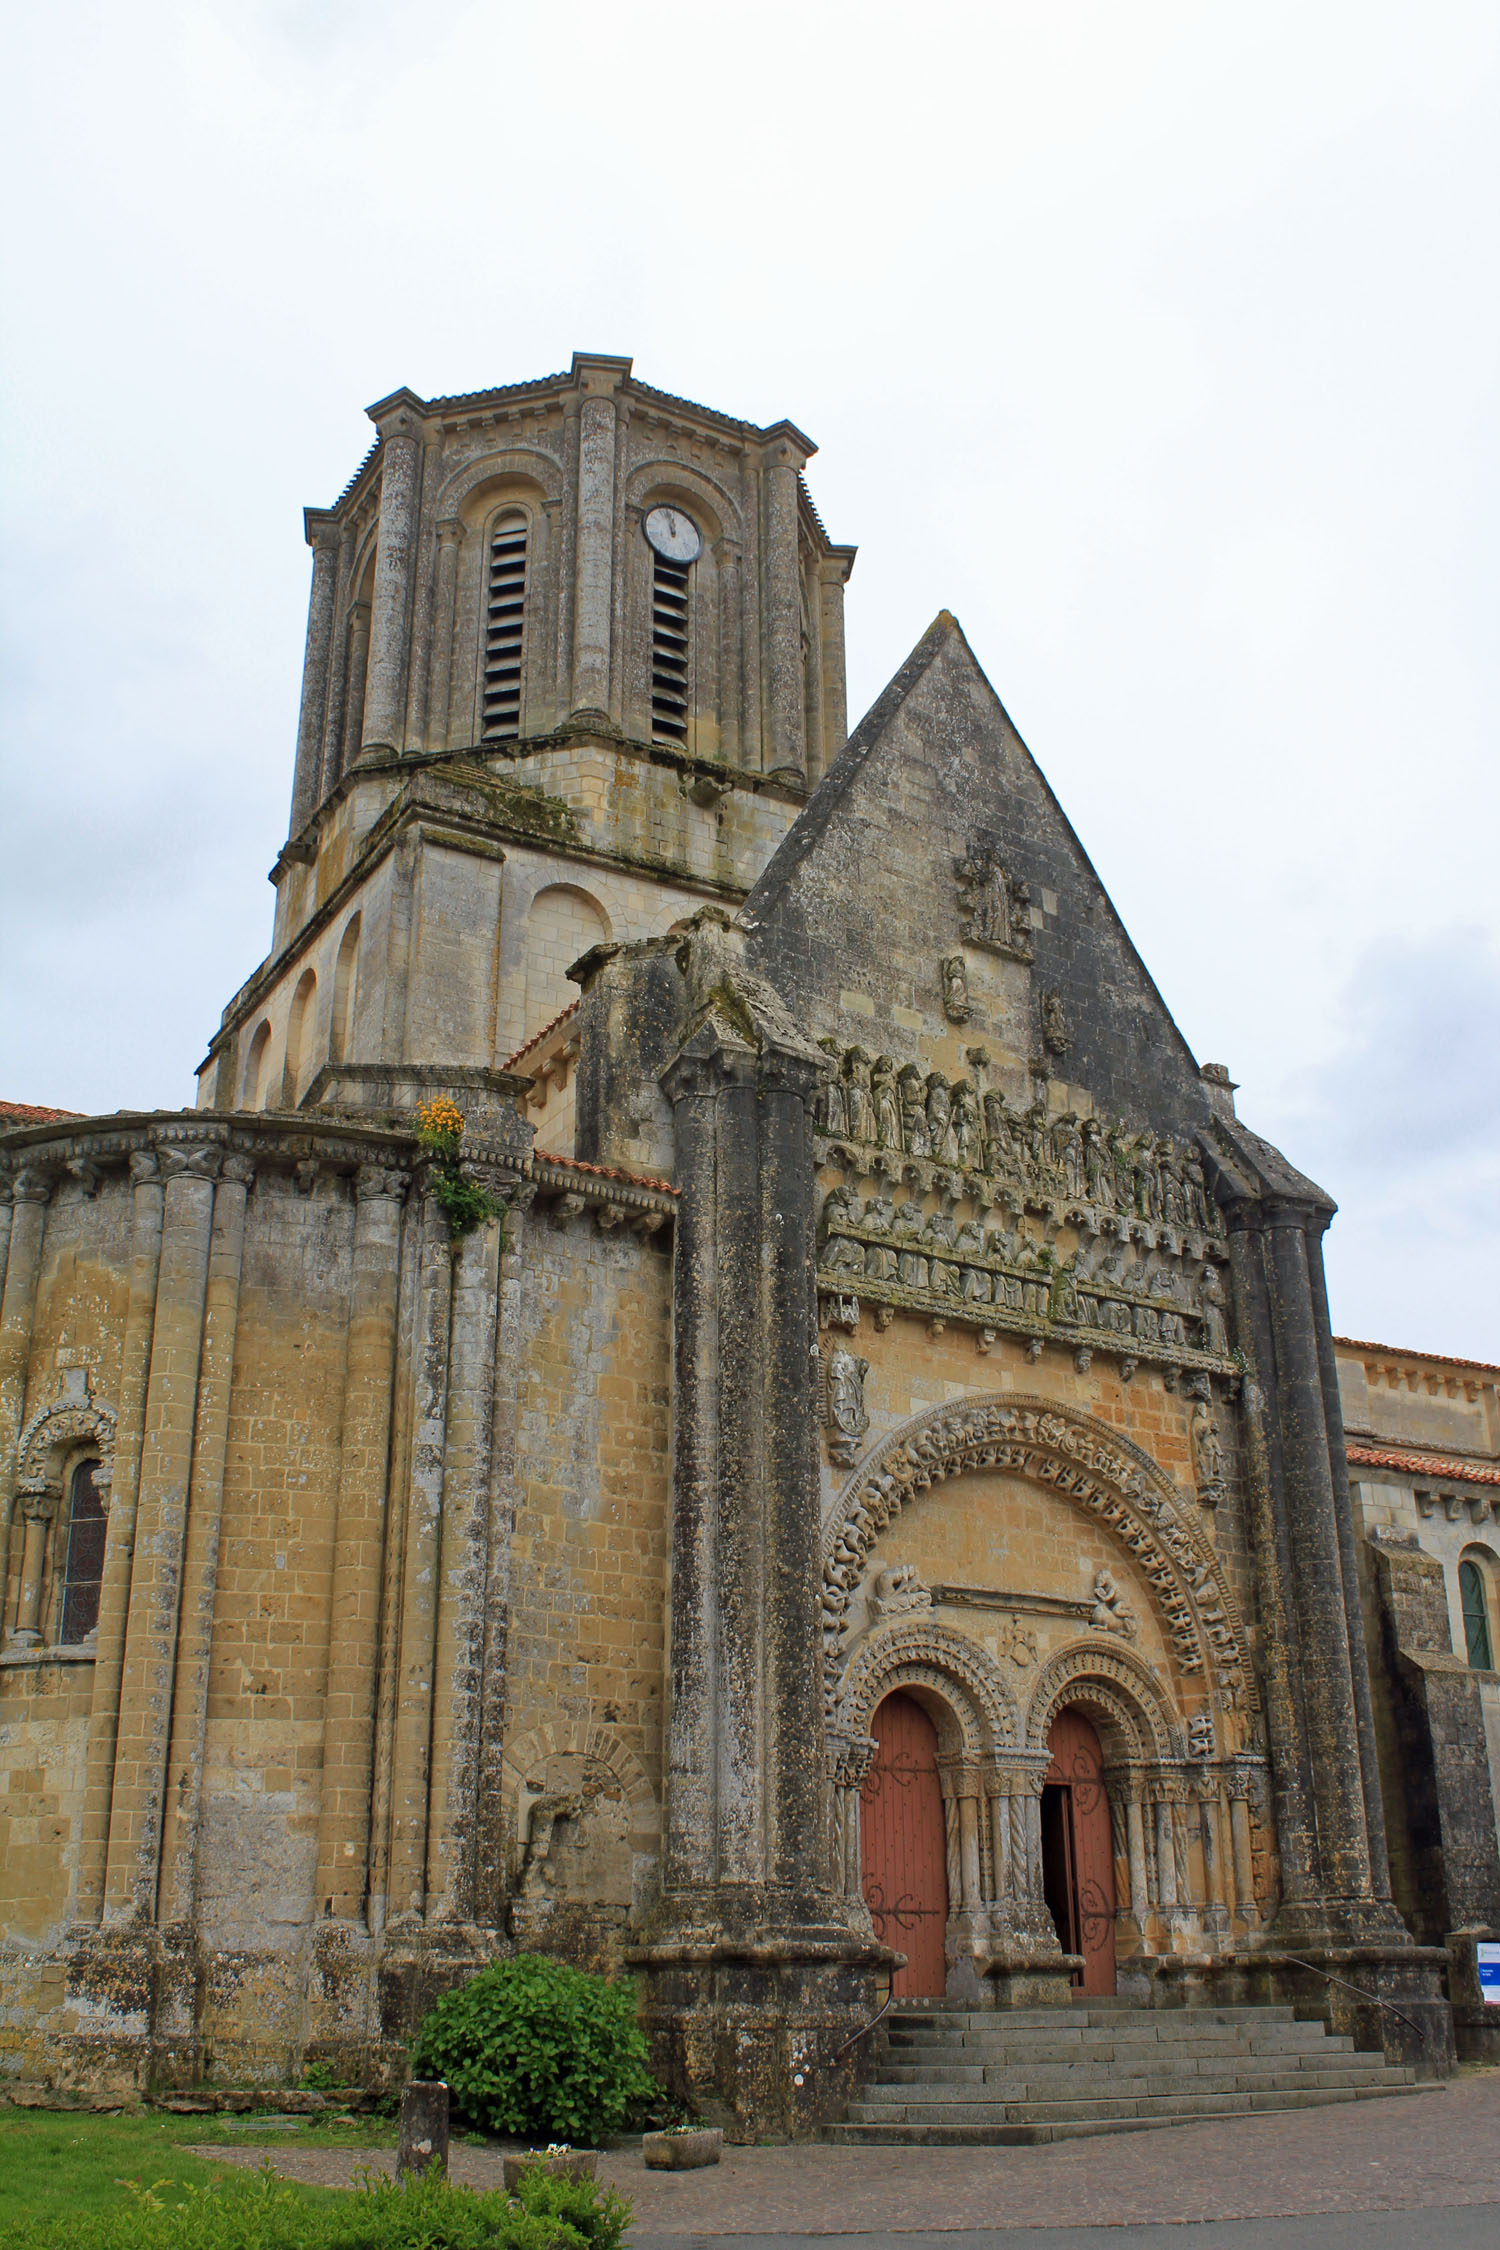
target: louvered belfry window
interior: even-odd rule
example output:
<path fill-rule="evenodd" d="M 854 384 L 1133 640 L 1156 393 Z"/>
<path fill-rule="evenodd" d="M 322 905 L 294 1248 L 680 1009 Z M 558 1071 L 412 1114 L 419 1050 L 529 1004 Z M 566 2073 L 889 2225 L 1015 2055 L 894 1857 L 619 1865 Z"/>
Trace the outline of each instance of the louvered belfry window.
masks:
<path fill-rule="evenodd" d="M 528 523 L 523 516 L 513 513 L 500 516 L 492 529 L 489 558 L 484 673 L 482 734 L 485 739 L 516 738 L 520 733 L 528 554 Z"/>
<path fill-rule="evenodd" d="M 689 615 L 691 564 L 678 564 L 653 551 L 652 640 L 652 738 L 685 745 L 688 734 L 689 685 Z"/>

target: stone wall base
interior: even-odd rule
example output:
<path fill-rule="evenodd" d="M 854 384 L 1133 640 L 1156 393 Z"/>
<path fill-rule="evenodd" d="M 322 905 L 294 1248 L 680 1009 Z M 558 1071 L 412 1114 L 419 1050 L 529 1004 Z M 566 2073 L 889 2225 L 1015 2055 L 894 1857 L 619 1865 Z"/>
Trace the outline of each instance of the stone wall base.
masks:
<path fill-rule="evenodd" d="M 1454 2012 L 1445 1988 L 1448 1959 L 1444 1949 L 1408 1946 L 1354 1945 L 1311 1947 L 1294 1955 L 1269 1946 L 1263 1951 L 1241 1953 L 1207 1971 L 1202 1990 L 1211 2003 L 1240 2004 L 1291 2003 L 1304 2018 L 1320 2017 L 1334 2034 L 1349 2036 L 1357 2049 L 1383 2052 L 1387 2063 L 1411 2066 L 1422 2077 L 1447 2077 L 1455 2063 Z"/>

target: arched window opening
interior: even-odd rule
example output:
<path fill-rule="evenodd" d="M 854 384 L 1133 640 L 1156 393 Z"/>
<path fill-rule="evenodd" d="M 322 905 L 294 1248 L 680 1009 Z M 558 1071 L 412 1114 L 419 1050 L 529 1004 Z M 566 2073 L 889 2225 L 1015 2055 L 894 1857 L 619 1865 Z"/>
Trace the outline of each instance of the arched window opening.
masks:
<path fill-rule="evenodd" d="M 303 973 L 295 989 L 289 1014 L 280 1106 L 286 1109 L 295 1109 L 300 1088 L 308 1016 L 316 989 L 316 979 L 313 970 L 309 969 Z"/>
<path fill-rule="evenodd" d="M 241 1093 L 241 1107 L 246 1110 L 252 1110 L 260 1106 L 261 1086 L 266 1054 L 270 1039 L 270 1024 L 264 1019 L 257 1028 L 250 1043 L 243 1074 Z"/>
<path fill-rule="evenodd" d="M 1488 1671 L 1494 1669 L 1492 1639 L 1484 1574 L 1479 1564 L 1472 1560 L 1462 1560 L 1459 1566 L 1460 1601 L 1464 1627 L 1467 1663 L 1473 1668 Z"/>
<path fill-rule="evenodd" d="M 482 724 L 483 739 L 512 739 L 520 734 L 528 561 L 528 525 L 526 517 L 513 511 L 498 516 L 492 529 L 489 553 Z"/>
<path fill-rule="evenodd" d="M 612 933 L 608 917 L 600 903 L 589 893 L 570 885 L 549 885 L 536 893 L 529 909 L 526 946 L 524 1038 L 529 1039 L 578 999 L 578 987 L 567 977 L 567 969 L 592 947 L 609 941 Z"/>
<path fill-rule="evenodd" d="M 346 927 L 340 943 L 335 970 L 330 1034 L 329 1059 L 335 1063 L 346 1061 L 349 1054 L 357 996 L 359 948 L 361 917 L 357 912 Z"/>
<path fill-rule="evenodd" d="M 686 746 L 688 735 L 690 672 L 691 563 L 679 563 L 653 549 L 652 633 L 651 646 L 652 739 Z"/>
<path fill-rule="evenodd" d="M 97 1481 L 98 1461 L 80 1462 L 71 1478 L 58 1638 L 63 1645 L 76 1646 L 90 1639 L 98 1626 L 108 1518 Z"/>

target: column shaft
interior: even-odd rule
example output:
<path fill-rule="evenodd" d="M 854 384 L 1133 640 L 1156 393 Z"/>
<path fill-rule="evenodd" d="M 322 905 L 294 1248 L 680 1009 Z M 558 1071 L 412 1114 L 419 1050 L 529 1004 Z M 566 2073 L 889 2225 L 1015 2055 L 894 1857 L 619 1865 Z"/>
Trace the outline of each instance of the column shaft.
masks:
<path fill-rule="evenodd" d="M 80 1925 L 98 1924 L 103 1910 L 107 1847 L 113 1798 L 116 1747 L 138 1508 L 140 1471 L 163 1228 L 163 1189 L 156 1154 L 139 1150 L 129 1159 L 134 1198 L 130 1279 L 122 1343 L 119 1402 L 88 1743 L 76 1914 Z"/>
<path fill-rule="evenodd" d="M 416 1376 L 403 1572 L 391 1787 L 388 1904 L 391 1915 L 421 1915 L 424 1910 L 429 1785 L 450 1320 L 453 1272 L 447 1222 L 433 1198 L 425 1196 L 422 1204 Z"/>
<path fill-rule="evenodd" d="M 247 1158 L 230 1155 L 215 1192 L 189 1498 L 166 1791 L 164 1803 L 158 1917 L 163 1926 L 185 1928 L 193 1921 L 196 1901 L 203 1777 L 229 1418 L 248 1192 L 254 1172 Z"/>
<path fill-rule="evenodd" d="M 480 1739 L 483 1679 L 500 1224 L 493 1219 L 455 1245 L 444 1460 L 438 1620 L 433 1693 L 432 1764 L 426 1883 L 429 1920 L 468 1921 L 474 1917 Z"/>
<path fill-rule="evenodd" d="M 575 711 L 609 711 L 613 558 L 616 413 L 614 400 L 607 397 L 586 397 L 580 406 L 579 422 L 572 705 Z"/>
<path fill-rule="evenodd" d="M 421 447 L 416 435 L 394 430 L 382 438 L 380 509 L 361 740 L 362 752 L 396 752 L 404 747 L 404 704 Z"/>
<path fill-rule="evenodd" d="M 1274 1281 L 1278 1400 L 1286 1508 L 1300 1644 L 1299 1683 L 1306 1711 L 1317 1816 L 1317 1844 L 1326 1892 L 1342 1898 L 1369 1899 L 1371 1890 L 1364 1793 L 1344 1591 L 1329 1460 L 1326 1412 L 1317 1355 L 1305 1233 L 1301 1224 L 1279 1213 L 1268 1231 Z"/>
<path fill-rule="evenodd" d="M 318 1913 L 346 1919 L 363 1918 L 368 1880 L 374 1723 L 396 1341 L 402 1204 L 406 1175 L 367 1165 L 357 1176 L 333 1578 L 330 1602 L 329 1658 L 324 1705 L 324 1747 L 315 1898 Z"/>
<path fill-rule="evenodd" d="M 49 1525 L 53 1515 L 52 1505 L 38 1498 L 24 1500 L 24 1528 L 23 1551 L 15 1623 L 9 1638 L 12 1647 L 36 1646 L 40 1640 L 40 1617 Z"/>
<path fill-rule="evenodd" d="M 40 1272 L 47 1202 L 51 1192 L 50 1177 L 29 1169 L 18 1174 L 12 1183 L 14 1205 L 3 1295 L 0 1299 L 0 1529 L 9 1525 L 18 1469 L 17 1448 L 23 1424 L 38 1280 Z"/>
<path fill-rule="evenodd" d="M 1127 1854 L 1129 1870 L 1132 1914 L 1139 1928 L 1143 1929 L 1150 1910 L 1142 1804 L 1138 1797 L 1133 1796 L 1126 1799 Z"/>
<path fill-rule="evenodd" d="M 1252 1844 L 1249 1803 L 1243 1796 L 1234 1796 L 1230 1803 L 1230 1818 L 1236 1888 L 1240 1913 L 1247 1918 L 1255 1915 Z"/>
<path fill-rule="evenodd" d="M 766 644 L 770 749 L 768 766 L 806 769 L 806 728 L 798 526 L 798 471 L 792 462 L 772 462 L 765 471 L 766 513 Z"/>
<path fill-rule="evenodd" d="M 450 518 L 437 525 L 438 546 L 431 660 L 431 681 L 426 710 L 425 745 L 429 750 L 445 750 L 449 742 L 452 656 L 455 625 L 459 549 L 463 530 L 462 522 Z"/>
<path fill-rule="evenodd" d="M 327 705 L 338 559 L 336 528 L 330 523 L 310 533 L 313 562 L 289 836 L 298 836 L 318 804 L 322 744 Z"/>
<path fill-rule="evenodd" d="M 337 779 L 349 770 L 359 756 L 364 719 L 371 627 L 371 605 L 364 600 L 352 604 L 349 616 L 344 717 Z"/>
<path fill-rule="evenodd" d="M 189 1151 L 168 1147 L 159 1152 L 166 1181 L 161 1252 L 140 1470 L 136 1562 L 131 1581 L 108 1847 L 105 1911 L 114 1920 L 151 1919 L 155 1912 L 185 1535 L 212 1226 L 217 1147 Z"/>

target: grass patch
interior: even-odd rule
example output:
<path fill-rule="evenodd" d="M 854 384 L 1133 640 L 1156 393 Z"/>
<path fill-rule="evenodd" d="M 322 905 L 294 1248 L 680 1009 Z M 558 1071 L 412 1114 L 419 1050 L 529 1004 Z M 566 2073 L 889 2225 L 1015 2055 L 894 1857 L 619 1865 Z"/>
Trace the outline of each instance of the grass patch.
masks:
<path fill-rule="evenodd" d="M 164 2179 L 174 2191 L 189 2183 L 201 2187 L 224 2175 L 225 2168 L 188 2154 L 185 2144 L 221 2143 L 225 2146 L 281 2148 L 332 2145 L 358 2147 L 394 2144 L 392 2121 L 361 2118 L 340 2129 L 310 2122 L 302 2132 L 227 2130 L 219 2116 L 110 2116 L 79 2112 L 11 2111 L 0 2112 L 0 2231 L 23 2219 L 53 2220 L 91 2215 L 122 2198 L 121 2180 L 134 2179 L 145 2185 Z M 320 2199 L 337 2191 L 307 2190 Z"/>

